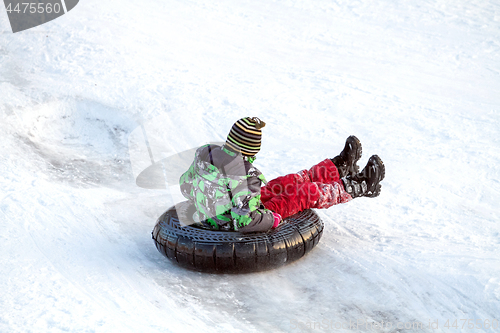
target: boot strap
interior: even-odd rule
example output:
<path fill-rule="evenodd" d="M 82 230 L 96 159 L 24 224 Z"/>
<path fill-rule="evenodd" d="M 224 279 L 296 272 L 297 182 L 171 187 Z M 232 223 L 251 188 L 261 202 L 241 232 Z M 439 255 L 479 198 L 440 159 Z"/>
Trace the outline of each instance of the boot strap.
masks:
<path fill-rule="evenodd" d="M 361 196 L 367 192 L 367 186 L 366 181 L 363 181 L 359 183 L 351 179 L 345 178 L 343 178 L 344 185 L 346 192 L 350 194 L 353 198 Z"/>

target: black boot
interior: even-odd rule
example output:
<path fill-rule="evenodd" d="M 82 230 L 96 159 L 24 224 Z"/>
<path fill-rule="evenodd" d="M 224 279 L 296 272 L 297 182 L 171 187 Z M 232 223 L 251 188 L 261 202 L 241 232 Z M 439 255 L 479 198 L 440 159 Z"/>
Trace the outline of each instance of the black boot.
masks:
<path fill-rule="evenodd" d="M 346 140 L 345 146 L 342 152 L 337 156 L 330 160 L 336 165 L 341 179 L 349 175 L 353 176 L 359 172 L 359 168 L 355 163 L 360 159 L 362 152 L 362 148 L 361 144 L 359 140 L 356 136 L 350 135 Z"/>
<path fill-rule="evenodd" d="M 354 198 L 363 196 L 368 197 L 376 197 L 380 194 L 381 186 L 379 183 L 385 178 L 385 167 L 382 161 L 378 155 L 372 155 L 367 164 L 360 173 L 353 176 L 348 176 L 342 179 L 346 192 L 350 194 Z"/>

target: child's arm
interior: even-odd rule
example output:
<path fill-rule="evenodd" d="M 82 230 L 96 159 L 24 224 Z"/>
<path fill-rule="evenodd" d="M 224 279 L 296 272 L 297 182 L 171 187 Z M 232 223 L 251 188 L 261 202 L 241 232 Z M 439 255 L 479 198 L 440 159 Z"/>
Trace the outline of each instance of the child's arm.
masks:
<path fill-rule="evenodd" d="M 240 185 L 231 191 L 233 207 L 231 210 L 231 215 L 235 221 L 238 231 L 243 233 L 256 232 L 263 232 L 272 228 L 274 224 L 274 217 L 272 211 L 265 209 L 260 200 L 261 177 L 258 177 L 261 175 L 259 171 L 253 168 L 254 171 L 251 171 L 247 177 L 247 182 Z"/>

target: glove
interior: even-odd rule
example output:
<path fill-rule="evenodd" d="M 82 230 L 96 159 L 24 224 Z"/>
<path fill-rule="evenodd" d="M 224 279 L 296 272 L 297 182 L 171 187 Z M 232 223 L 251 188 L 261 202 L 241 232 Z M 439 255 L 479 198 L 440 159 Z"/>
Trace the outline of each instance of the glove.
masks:
<path fill-rule="evenodd" d="M 274 223 L 272 228 L 276 228 L 278 226 L 282 219 L 280 214 L 274 212 L 272 213 L 274 218 Z"/>

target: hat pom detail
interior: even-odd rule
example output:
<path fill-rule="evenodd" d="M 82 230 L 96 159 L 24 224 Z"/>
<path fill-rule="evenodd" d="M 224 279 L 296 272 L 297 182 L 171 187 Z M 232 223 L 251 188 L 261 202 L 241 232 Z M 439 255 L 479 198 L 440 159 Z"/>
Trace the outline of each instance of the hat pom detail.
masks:
<path fill-rule="evenodd" d="M 253 118 L 249 118 L 251 119 L 256 123 L 255 126 L 256 129 L 260 129 L 264 127 L 265 127 L 266 123 L 258 118 L 259 117 L 251 117 Z"/>

